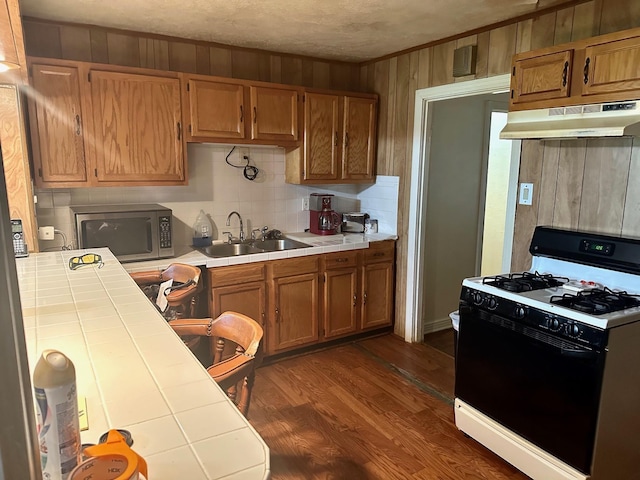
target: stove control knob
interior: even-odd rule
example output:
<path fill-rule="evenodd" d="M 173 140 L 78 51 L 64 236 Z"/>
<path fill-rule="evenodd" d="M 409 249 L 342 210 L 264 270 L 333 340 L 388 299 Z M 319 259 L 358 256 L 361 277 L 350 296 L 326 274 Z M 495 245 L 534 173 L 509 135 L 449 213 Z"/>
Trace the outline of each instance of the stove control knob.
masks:
<path fill-rule="evenodd" d="M 578 337 L 582 333 L 580 328 L 578 324 L 572 323 L 574 324 L 568 324 L 567 327 L 567 334 L 573 337 Z"/>
<path fill-rule="evenodd" d="M 526 316 L 527 312 L 527 311 L 526 307 L 518 305 L 515 309 L 514 312 L 515 317 L 518 319 L 522 319 Z"/>
<path fill-rule="evenodd" d="M 484 297 L 482 293 L 478 292 L 474 292 L 471 294 L 471 298 L 474 304 L 476 305 L 480 305 L 483 303 L 484 299 Z"/>
<path fill-rule="evenodd" d="M 497 307 L 498 303 L 496 298 L 492 296 L 489 296 L 488 299 L 487 305 L 490 310 L 495 310 Z"/>
<path fill-rule="evenodd" d="M 552 316 L 548 316 L 546 320 L 547 327 L 551 330 L 553 331 L 557 331 L 559 330 L 561 326 L 560 322 L 556 317 Z"/>

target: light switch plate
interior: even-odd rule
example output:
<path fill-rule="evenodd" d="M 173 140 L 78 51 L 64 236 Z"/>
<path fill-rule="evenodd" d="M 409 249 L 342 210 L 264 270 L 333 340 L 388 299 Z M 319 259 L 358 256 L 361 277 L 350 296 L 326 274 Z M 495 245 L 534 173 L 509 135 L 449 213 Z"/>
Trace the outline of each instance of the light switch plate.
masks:
<path fill-rule="evenodd" d="M 533 183 L 521 183 L 520 186 L 519 204 L 524 205 L 532 205 L 533 190 L 534 186 Z"/>

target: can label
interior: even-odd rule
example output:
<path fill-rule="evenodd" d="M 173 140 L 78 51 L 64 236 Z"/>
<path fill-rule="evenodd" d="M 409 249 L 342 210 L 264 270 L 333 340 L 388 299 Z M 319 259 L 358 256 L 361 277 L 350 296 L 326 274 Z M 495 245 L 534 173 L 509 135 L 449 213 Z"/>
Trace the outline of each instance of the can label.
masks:
<path fill-rule="evenodd" d="M 80 447 L 79 440 L 80 436 L 76 384 L 73 382 L 68 384 L 52 388 L 34 388 L 37 408 L 37 428 L 43 478 L 45 480 L 66 480 L 78 461 Z"/>

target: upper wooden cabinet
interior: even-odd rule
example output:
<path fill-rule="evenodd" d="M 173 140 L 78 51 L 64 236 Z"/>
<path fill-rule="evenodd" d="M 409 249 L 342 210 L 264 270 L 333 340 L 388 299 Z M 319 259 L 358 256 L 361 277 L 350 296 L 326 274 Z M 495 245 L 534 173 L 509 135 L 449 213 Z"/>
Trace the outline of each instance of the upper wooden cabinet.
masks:
<path fill-rule="evenodd" d="M 185 106 L 183 116 L 187 131 L 186 141 L 249 144 L 293 145 L 298 141 L 299 131 L 299 88 L 200 75 L 182 74 L 185 85 L 183 101 Z"/>
<path fill-rule="evenodd" d="M 284 142 L 294 142 L 298 140 L 298 102 L 299 94 L 297 90 L 262 86 L 249 86 L 252 112 L 251 133 L 252 140 L 262 140 Z"/>
<path fill-rule="evenodd" d="M 180 83 L 178 75 L 138 69 L 124 69 L 117 67 L 97 66 L 89 63 L 44 59 L 30 59 L 30 78 L 35 94 L 29 97 L 30 119 L 36 183 L 39 187 L 50 188 L 64 187 L 142 185 L 183 185 L 187 182 L 181 114 Z"/>
<path fill-rule="evenodd" d="M 378 98 L 374 95 L 353 96 L 311 91 L 304 94 L 304 137 L 302 147 L 288 150 L 287 154 L 285 178 L 288 183 L 306 184 L 373 183 L 374 179 L 376 108 Z"/>
<path fill-rule="evenodd" d="M 61 186 L 84 186 L 88 185 L 84 143 L 85 139 L 84 129 L 85 121 L 81 98 L 80 74 L 77 67 L 31 64 L 30 77 L 32 86 L 38 94 L 35 101 L 30 101 L 30 114 L 36 183 L 42 186 L 57 184 Z"/>
<path fill-rule="evenodd" d="M 634 38 L 595 44 L 589 44 L 585 50 L 586 57 L 583 72 L 583 82 L 582 95 L 588 95 L 605 94 L 627 92 L 634 92 L 637 97 L 640 91 L 640 35 Z"/>
<path fill-rule="evenodd" d="M 640 27 L 571 43 L 514 55 L 513 61 L 510 111 L 520 110 L 640 99 Z"/>
<path fill-rule="evenodd" d="M 180 84 L 178 79 L 97 70 L 93 69 L 89 73 L 93 121 L 93 145 L 96 161 L 96 174 L 98 182 L 136 182 L 142 179 L 149 182 L 180 182 L 185 179 L 182 134 L 180 95 Z"/>
<path fill-rule="evenodd" d="M 573 50 L 565 50 L 557 53 L 529 58 L 525 58 L 514 62 L 513 75 L 516 83 L 513 89 L 513 104 L 543 100 L 564 98 L 569 97 Z"/>
<path fill-rule="evenodd" d="M 245 139 L 245 125 L 244 86 L 240 84 L 212 81 L 201 79 L 185 77 L 188 100 L 185 115 L 185 123 L 188 129 L 187 138 L 225 139 Z"/>

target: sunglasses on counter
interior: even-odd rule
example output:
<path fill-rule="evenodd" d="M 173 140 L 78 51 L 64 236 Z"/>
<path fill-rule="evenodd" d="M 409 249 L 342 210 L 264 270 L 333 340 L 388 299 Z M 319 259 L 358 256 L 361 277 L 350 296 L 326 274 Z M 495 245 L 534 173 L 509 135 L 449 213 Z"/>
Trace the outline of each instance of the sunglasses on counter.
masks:
<path fill-rule="evenodd" d="M 98 265 L 98 268 L 102 268 L 104 264 L 101 255 L 91 253 L 80 256 L 76 256 L 69 259 L 69 267 L 71 270 L 75 270 L 80 267 L 90 265 Z"/>

